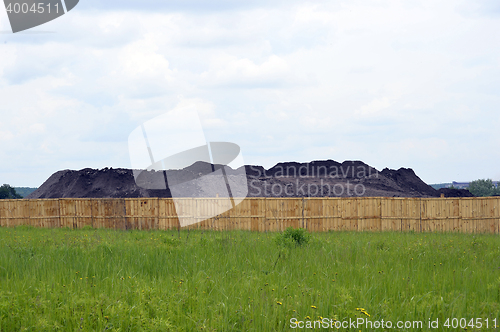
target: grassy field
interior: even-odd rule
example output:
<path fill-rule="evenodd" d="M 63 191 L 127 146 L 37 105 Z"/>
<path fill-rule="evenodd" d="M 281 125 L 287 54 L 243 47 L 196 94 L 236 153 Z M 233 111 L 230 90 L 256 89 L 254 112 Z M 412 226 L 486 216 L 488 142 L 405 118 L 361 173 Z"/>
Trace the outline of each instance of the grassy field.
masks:
<path fill-rule="evenodd" d="M 295 319 L 300 326 L 337 319 L 339 323 L 360 318 L 376 321 L 392 321 L 392 330 L 429 331 L 428 322 L 438 320 L 439 327 L 435 331 L 466 330 L 444 326 L 447 318 L 482 319 L 482 329 L 495 330 L 494 324 L 500 325 L 500 242 L 498 236 L 484 235 L 390 233 L 335 233 L 313 234 L 308 244 L 300 246 L 284 245 L 275 240 L 280 234 L 241 232 L 134 231 L 45 229 L 19 228 L 0 228 L 0 331 L 274 331 L 293 330 Z M 396 321 L 423 321 L 423 328 L 396 329 Z M 364 325 L 340 330 L 377 330 Z M 478 330 L 476 319 L 467 329 Z"/>

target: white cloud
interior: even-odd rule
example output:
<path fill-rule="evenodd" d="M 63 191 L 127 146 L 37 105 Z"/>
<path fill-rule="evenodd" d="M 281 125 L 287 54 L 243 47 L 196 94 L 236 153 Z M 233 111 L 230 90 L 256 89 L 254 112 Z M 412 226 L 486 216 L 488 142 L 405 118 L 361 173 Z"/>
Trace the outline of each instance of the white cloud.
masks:
<path fill-rule="evenodd" d="M 9 131 L 0 131 L 0 141 L 4 144 L 8 144 L 14 137 L 14 135 Z"/>
<path fill-rule="evenodd" d="M 262 64 L 257 64 L 247 58 L 239 59 L 233 56 L 224 54 L 212 60 L 211 65 L 209 70 L 201 74 L 200 77 L 204 84 L 211 86 L 240 87 L 274 87 L 277 85 L 283 85 L 287 84 L 287 79 L 292 78 L 287 76 L 290 70 L 288 64 L 284 59 L 275 55 L 269 56 Z"/>
<path fill-rule="evenodd" d="M 438 2 L 427 0 L 408 2 L 393 1 L 289 2 L 241 2 L 219 1 L 208 4 L 197 1 L 160 3 L 152 0 L 144 3 L 111 1 L 104 3 L 90 0 L 80 4 L 72 12 L 38 29 L 55 33 L 27 34 L 0 34 L 0 142 L 0 158 L 12 160 L 0 170 L 12 185 L 39 185 L 52 173 L 63 168 L 104 167 L 129 167 L 127 135 L 141 123 L 177 107 L 192 107 L 200 111 L 208 140 L 232 141 L 240 145 L 247 163 L 271 166 L 280 161 L 323 159 L 360 159 L 379 167 L 413 167 L 424 180 L 434 182 L 497 176 L 492 166 L 476 167 L 469 160 L 480 157 L 486 165 L 495 165 L 500 159 L 496 153 L 500 140 L 498 111 L 500 84 L 500 16 L 485 11 L 496 6 L 491 2 L 451 1 Z M 4 12 L 0 17 L 0 28 L 9 29 Z"/>
<path fill-rule="evenodd" d="M 367 104 L 364 105 L 360 107 L 360 109 L 356 111 L 356 113 L 362 116 L 375 116 L 379 115 L 385 111 L 392 105 L 391 101 L 386 97 L 382 97 L 384 98 L 378 98 L 371 101 Z"/>

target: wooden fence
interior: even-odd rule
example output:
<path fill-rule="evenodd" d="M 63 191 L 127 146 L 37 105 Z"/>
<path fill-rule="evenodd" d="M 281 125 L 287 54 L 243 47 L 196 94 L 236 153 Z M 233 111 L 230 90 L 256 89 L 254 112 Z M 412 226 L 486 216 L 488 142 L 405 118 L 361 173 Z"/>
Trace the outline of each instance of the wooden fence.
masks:
<path fill-rule="evenodd" d="M 500 198 L 495 197 L 481 198 L 380 198 L 247 198 L 233 209 L 215 217 L 208 218 L 215 204 L 220 204 L 217 198 L 176 199 L 178 208 L 186 207 L 184 214 L 188 213 L 197 222 L 186 228 L 193 229 L 231 230 L 236 229 L 256 231 L 281 231 L 291 226 L 305 228 L 311 231 L 403 231 L 430 232 L 499 233 L 500 210 Z M 29 225 L 37 227 L 65 227 L 78 228 L 89 226 L 97 228 L 132 229 L 148 230 L 153 229 L 177 229 L 179 224 L 173 199 L 157 198 L 132 198 L 130 199 L 64 199 L 0 200 L 0 226 L 9 227 L 21 225 Z"/>

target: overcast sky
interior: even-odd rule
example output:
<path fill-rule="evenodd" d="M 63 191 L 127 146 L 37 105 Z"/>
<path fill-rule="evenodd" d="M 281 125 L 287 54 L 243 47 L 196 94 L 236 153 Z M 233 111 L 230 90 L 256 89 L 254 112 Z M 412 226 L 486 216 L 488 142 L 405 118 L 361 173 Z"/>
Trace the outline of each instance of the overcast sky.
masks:
<path fill-rule="evenodd" d="M 116 167 L 130 168 L 127 136 L 141 123 L 170 110 L 183 107 L 196 108 L 200 113 L 208 141 L 228 141 L 240 144 L 245 163 L 270 167 L 281 161 L 361 160 L 379 169 L 410 167 L 427 183 L 474 180 L 480 178 L 500 179 L 500 5 L 499 1 L 322 1 L 152 0 L 82 0 L 71 12 L 51 22 L 13 35 L 3 6 L 0 10 L 0 182 L 18 186 L 39 186 L 54 172 L 64 169 Z"/>

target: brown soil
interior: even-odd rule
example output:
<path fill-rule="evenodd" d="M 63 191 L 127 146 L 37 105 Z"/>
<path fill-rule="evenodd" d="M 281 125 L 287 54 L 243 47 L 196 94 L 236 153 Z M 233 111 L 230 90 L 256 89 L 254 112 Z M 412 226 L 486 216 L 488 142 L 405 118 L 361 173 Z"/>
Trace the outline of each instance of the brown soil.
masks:
<path fill-rule="evenodd" d="M 416 175 L 412 169 L 402 168 L 397 170 L 385 169 L 380 171 L 360 161 L 347 161 L 340 163 L 330 160 L 305 163 L 280 163 L 267 170 L 260 166 L 245 166 L 248 185 L 248 197 L 408 197 L 439 197 L 442 192 L 447 197 L 467 197 L 472 196 L 468 191 L 447 189 L 438 191 L 426 184 Z M 107 168 L 99 170 L 86 168 L 79 171 L 67 170 L 56 172 L 48 179 L 34 192 L 26 198 L 118 198 L 149 197 L 171 197 L 170 190 L 150 190 L 139 187 L 135 183 L 132 170 Z M 178 178 L 190 180 L 206 174 L 207 165 L 199 162 L 182 170 L 166 172 L 176 172 Z M 204 191 L 202 196 L 214 197 L 216 192 L 208 192 Z M 230 180 L 237 176 L 230 171 L 226 173 Z M 146 176 L 159 176 L 158 172 L 150 171 Z M 198 196 L 198 193 L 186 196 Z M 221 165 L 214 165 L 216 170 Z"/>
<path fill-rule="evenodd" d="M 446 188 L 442 188 L 438 190 L 439 195 L 440 194 L 444 194 L 446 198 L 447 197 L 476 197 L 466 189 L 458 189 Z"/>

